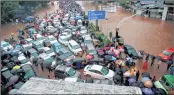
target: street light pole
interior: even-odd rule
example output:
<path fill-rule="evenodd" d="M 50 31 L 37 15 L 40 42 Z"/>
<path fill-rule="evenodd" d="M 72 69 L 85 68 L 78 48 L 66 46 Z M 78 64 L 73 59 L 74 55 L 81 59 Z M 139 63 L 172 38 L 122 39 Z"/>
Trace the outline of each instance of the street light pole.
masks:
<path fill-rule="evenodd" d="M 104 19 L 106 20 L 106 31 L 107 35 L 106 35 L 108 38 L 108 18 Z"/>
<path fill-rule="evenodd" d="M 96 0 L 95 3 L 95 9 L 98 10 L 98 0 Z M 98 20 L 96 20 L 96 27 L 98 31 Z"/>

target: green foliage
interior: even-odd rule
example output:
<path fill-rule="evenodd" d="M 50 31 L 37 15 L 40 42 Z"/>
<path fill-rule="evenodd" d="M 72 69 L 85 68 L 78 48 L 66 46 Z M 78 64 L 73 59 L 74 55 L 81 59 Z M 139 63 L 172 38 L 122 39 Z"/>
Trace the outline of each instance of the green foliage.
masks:
<path fill-rule="evenodd" d="M 125 1 L 121 1 L 120 4 L 121 6 L 126 7 L 128 4 L 129 3 Z"/>
<path fill-rule="evenodd" d="M 17 1 L 1 1 L 1 23 L 5 23 L 5 22 L 9 21 L 9 18 L 13 18 L 14 16 L 14 15 L 19 8 L 19 2 Z"/>

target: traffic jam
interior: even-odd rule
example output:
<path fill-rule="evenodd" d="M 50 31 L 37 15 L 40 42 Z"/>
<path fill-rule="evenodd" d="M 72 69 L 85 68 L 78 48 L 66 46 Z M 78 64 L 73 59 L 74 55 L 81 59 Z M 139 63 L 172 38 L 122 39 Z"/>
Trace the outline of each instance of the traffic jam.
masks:
<path fill-rule="evenodd" d="M 48 75 L 47 79 L 54 79 L 58 80 L 61 79 L 65 81 L 76 82 L 90 83 L 101 84 L 113 85 L 128 86 L 135 86 L 141 88 L 143 95 L 156 94 L 158 95 L 171 94 L 174 89 L 174 67 L 173 63 L 174 53 L 174 48 L 169 48 L 163 51 L 156 56 L 148 54 L 144 51 L 135 49 L 130 45 L 124 44 L 124 39 L 118 34 L 112 38 L 112 41 L 108 40 L 106 36 L 101 33 L 97 33 L 93 28 L 93 24 L 90 23 L 86 18 L 85 14 L 80 5 L 78 5 L 75 1 L 71 0 L 59 0 L 59 8 L 62 10 L 49 14 L 46 12 L 44 16 L 40 18 L 39 17 L 29 16 L 23 20 L 25 24 L 25 28 L 17 31 L 17 39 L 15 39 L 15 35 L 12 33 L 10 38 L 5 38 L 1 43 L 1 87 L 4 91 L 9 92 L 19 89 L 27 81 L 32 77 L 42 77 L 37 75 L 37 71 L 32 68 L 40 66 L 42 71 L 54 72 L 54 76 Z M 158 60 L 158 66 L 163 63 L 168 64 L 168 74 L 161 76 L 161 80 L 156 80 L 156 78 L 146 71 L 148 67 L 148 62 L 152 65 L 154 64 L 154 60 Z M 137 60 L 145 60 L 142 68 L 144 72 L 140 73 L 138 68 L 136 68 Z"/>

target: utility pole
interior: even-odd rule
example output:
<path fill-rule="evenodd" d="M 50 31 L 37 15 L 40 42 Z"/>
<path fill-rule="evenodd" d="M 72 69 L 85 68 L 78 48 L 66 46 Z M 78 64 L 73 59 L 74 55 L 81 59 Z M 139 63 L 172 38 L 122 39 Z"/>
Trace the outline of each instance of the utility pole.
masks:
<path fill-rule="evenodd" d="M 98 0 L 95 0 L 95 10 L 98 10 Z M 96 29 L 99 30 L 98 27 L 98 20 L 96 20 Z"/>

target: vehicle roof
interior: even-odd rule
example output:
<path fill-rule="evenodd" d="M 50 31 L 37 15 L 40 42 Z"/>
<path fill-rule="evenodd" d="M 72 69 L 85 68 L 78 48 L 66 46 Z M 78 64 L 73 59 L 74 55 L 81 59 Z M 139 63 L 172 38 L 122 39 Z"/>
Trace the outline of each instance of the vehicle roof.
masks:
<path fill-rule="evenodd" d="M 76 82 L 77 81 L 77 77 L 68 77 L 64 79 L 65 81 Z"/>
<path fill-rule="evenodd" d="M 26 47 L 31 46 L 29 44 L 26 44 L 22 45 L 22 47 Z"/>
<path fill-rule="evenodd" d="M 91 40 L 93 39 L 89 36 L 86 36 L 85 34 L 85 40 Z"/>
<path fill-rule="evenodd" d="M 20 56 L 19 55 L 18 60 L 22 60 L 27 58 L 24 56 Z"/>
<path fill-rule="evenodd" d="M 1 44 L 5 44 L 9 42 L 3 41 L 1 41 Z"/>
<path fill-rule="evenodd" d="M 72 45 L 78 45 L 78 43 L 76 41 L 72 40 L 71 40 L 68 42 Z"/>
<path fill-rule="evenodd" d="M 58 42 L 57 42 L 52 45 L 57 46 L 62 45 Z"/>
<path fill-rule="evenodd" d="M 174 48 L 170 48 L 166 50 L 170 51 L 168 52 L 174 52 Z"/>
<path fill-rule="evenodd" d="M 97 70 L 100 71 L 103 67 L 99 65 L 94 64 L 94 65 L 91 66 L 92 71 L 93 70 Z"/>
<path fill-rule="evenodd" d="M 34 39 L 28 38 L 25 40 L 30 41 Z"/>
<path fill-rule="evenodd" d="M 91 44 L 87 44 L 87 48 L 90 50 L 95 50 L 94 46 Z"/>
<path fill-rule="evenodd" d="M 32 48 L 28 50 L 30 53 L 38 52 L 33 48 Z"/>
<path fill-rule="evenodd" d="M 164 76 L 169 83 L 173 85 L 174 85 L 174 76 L 172 75 L 164 75 Z"/>
<path fill-rule="evenodd" d="M 49 38 L 56 38 L 52 35 L 48 35 L 50 36 L 46 36 Z"/>
<path fill-rule="evenodd" d="M 49 49 L 51 48 L 47 47 L 42 48 L 46 51 L 51 50 Z"/>
<path fill-rule="evenodd" d="M 46 59 L 48 56 L 46 53 L 42 53 L 39 55 L 42 59 Z"/>

